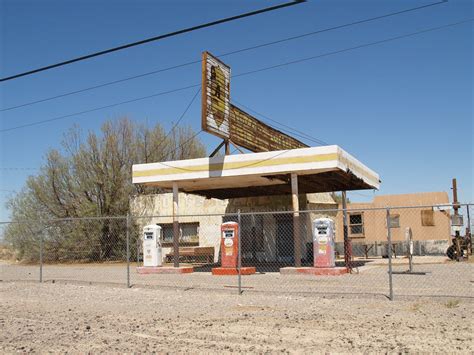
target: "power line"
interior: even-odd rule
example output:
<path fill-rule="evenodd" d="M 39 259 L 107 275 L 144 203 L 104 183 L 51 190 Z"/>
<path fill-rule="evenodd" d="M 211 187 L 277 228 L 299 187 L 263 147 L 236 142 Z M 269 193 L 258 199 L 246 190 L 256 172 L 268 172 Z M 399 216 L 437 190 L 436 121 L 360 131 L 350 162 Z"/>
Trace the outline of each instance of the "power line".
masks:
<path fill-rule="evenodd" d="M 273 69 L 304 62 L 328 56 L 350 51 L 363 48 L 381 44 L 397 40 L 414 36 L 421 34 L 438 30 L 446 28 L 451 27 L 473 21 L 474 17 L 469 19 L 465 20 L 454 23 L 449 24 L 435 27 L 410 33 L 407 34 L 389 38 L 382 40 L 364 44 L 348 48 L 319 55 L 304 58 L 275 65 L 235 75 L 234 77 L 244 76 Z"/>
<path fill-rule="evenodd" d="M 277 157 L 289 152 L 290 150 L 291 149 L 286 149 L 288 150 L 277 151 L 273 156 L 253 162 L 249 162 L 249 163 L 242 166 L 241 167 L 241 168 L 245 168 L 257 165 L 262 163 L 263 162 L 269 161 L 277 158 Z M 166 163 L 167 162 L 160 162 L 159 164 L 172 168 L 188 172 L 196 172 L 196 170 L 191 168 L 187 168 L 176 166 L 171 165 Z M 201 130 L 198 134 L 202 132 Z"/>
<path fill-rule="evenodd" d="M 202 130 L 200 130 L 184 142 L 179 146 L 177 147 L 173 150 L 171 150 L 164 155 L 165 156 L 167 156 L 173 154 L 181 148 L 182 148 L 187 144 L 193 140 L 195 138 L 201 133 L 204 131 Z"/>
<path fill-rule="evenodd" d="M 156 149 L 159 149 L 169 136 L 175 129 L 184 117 L 185 115 L 188 111 L 198 95 L 201 90 L 201 88 L 199 88 L 196 92 L 187 106 L 179 118 L 163 139 L 158 145 Z"/>
<path fill-rule="evenodd" d="M 157 93 L 120 102 L 104 106 L 98 107 L 83 111 L 65 115 L 54 117 L 52 118 L 12 127 L 0 130 L 0 132 L 6 132 L 23 128 L 30 127 L 46 123 L 60 120 L 93 112 L 125 104 L 139 101 L 168 94 L 181 91 L 200 86 L 202 84 L 195 84 L 175 89 Z"/>
<path fill-rule="evenodd" d="M 348 193 L 354 194 L 359 196 L 368 198 L 372 198 L 373 196 L 368 195 L 353 191 L 348 191 Z"/>
<path fill-rule="evenodd" d="M 0 167 L 0 170 L 11 170 L 15 171 L 24 170 L 38 170 L 38 168 L 21 167 Z"/>
<path fill-rule="evenodd" d="M 290 133 L 301 138 L 311 141 L 320 145 L 328 145 L 330 144 L 326 142 L 308 135 L 305 133 L 294 128 L 284 124 L 265 115 L 241 103 L 234 99 L 232 101 L 252 112 L 274 123 L 286 128 Z M 282 131 L 284 131 L 283 128 Z"/>
<path fill-rule="evenodd" d="M 304 2 L 307 0 L 295 0 L 283 4 L 267 7 L 262 9 L 241 14 L 194 26 L 168 33 L 156 36 L 142 40 L 111 48 L 72 59 L 42 67 L 7 77 L 1 78 L 0 82 L 6 81 L 18 78 L 40 72 L 66 65 L 100 56 L 144 44 L 183 34 L 201 29 L 244 18 L 272 11 L 296 5 Z"/>
<path fill-rule="evenodd" d="M 465 23 L 472 22 L 474 18 L 469 19 L 449 24 L 426 29 L 402 35 L 360 45 L 318 55 L 295 60 L 287 62 L 242 73 L 232 76 L 233 78 L 250 75 L 269 70 L 313 60 L 362 48 L 368 47 L 406 38 L 429 32 L 451 27 Z M 0 130 L 0 133 L 37 125 L 49 122 L 63 119 L 96 111 L 129 103 L 147 99 L 180 91 L 200 86 L 201 82 L 197 84 L 191 85 L 167 91 L 141 97 L 104 106 L 71 114 L 34 122 L 27 124 L 12 127 Z"/>
<path fill-rule="evenodd" d="M 159 73 L 176 69 L 194 64 L 201 62 L 201 60 L 197 60 L 190 62 L 184 63 L 169 67 L 160 69 L 145 73 L 121 79 L 116 80 L 77 90 L 69 92 L 46 98 L 37 100 L 14 106 L 9 107 L 4 109 L 0 109 L 0 112 L 7 111 L 40 103 L 50 101 L 56 99 L 61 98 L 88 91 L 100 88 L 135 79 Z"/>
<path fill-rule="evenodd" d="M 343 28 L 361 24 L 377 20 L 423 9 L 429 7 L 439 5 L 448 1 L 444 0 L 439 2 L 407 9 L 357 21 L 323 29 L 309 32 L 294 36 L 288 37 L 273 41 L 264 43 L 249 47 L 243 48 L 217 55 L 220 58 L 273 45 L 291 41 Z M 177 69 L 199 63 L 202 61 L 200 60 L 197 60 L 183 63 L 165 68 L 163 68 L 140 74 L 112 81 L 65 93 L 46 98 L 33 101 L 13 106 L 0 110 L 0 112 L 7 111 L 44 102 L 96 89 L 136 79 L 152 75 L 158 74 L 163 72 Z"/>

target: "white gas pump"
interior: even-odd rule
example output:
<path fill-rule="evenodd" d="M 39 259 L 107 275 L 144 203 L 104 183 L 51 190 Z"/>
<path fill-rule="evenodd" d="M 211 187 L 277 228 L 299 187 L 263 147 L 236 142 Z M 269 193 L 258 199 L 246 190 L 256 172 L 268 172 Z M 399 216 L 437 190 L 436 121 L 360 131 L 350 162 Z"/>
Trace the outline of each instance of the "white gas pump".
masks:
<path fill-rule="evenodd" d="M 146 267 L 153 267 L 162 266 L 162 228 L 158 225 L 148 225 L 143 228 L 143 265 Z"/>
<path fill-rule="evenodd" d="M 314 263 L 314 267 L 319 268 L 331 268 L 335 267 L 335 226 L 334 221 L 328 218 L 318 218 L 313 221 L 313 245 Z"/>

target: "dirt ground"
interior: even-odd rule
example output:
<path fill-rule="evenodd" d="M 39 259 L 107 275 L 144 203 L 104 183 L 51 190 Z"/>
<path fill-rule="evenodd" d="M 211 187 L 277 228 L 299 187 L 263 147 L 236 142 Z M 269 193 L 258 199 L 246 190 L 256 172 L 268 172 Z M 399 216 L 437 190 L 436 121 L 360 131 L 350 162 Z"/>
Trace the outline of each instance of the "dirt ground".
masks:
<path fill-rule="evenodd" d="M 244 276 L 240 282 L 245 292 L 302 295 L 317 295 L 321 296 L 342 295 L 358 297 L 362 295 L 381 296 L 389 296 L 389 284 L 387 260 L 379 259 L 370 261 L 357 269 L 355 273 L 341 276 L 282 275 L 278 267 L 266 269 L 258 267 L 256 275 Z M 397 274 L 393 276 L 393 291 L 396 298 L 405 297 L 434 297 L 469 298 L 474 299 L 473 287 L 474 263 L 459 263 L 446 261 L 447 257 L 418 257 L 413 270 L 420 273 L 415 275 Z M 216 277 L 211 274 L 211 266 L 197 266 L 193 274 L 181 275 L 141 275 L 137 273 L 136 264 L 130 266 L 130 284 L 134 287 L 163 289 L 164 288 L 197 289 L 208 290 L 209 292 L 227 290 L 238 286 L 238 276 L 224 276 Z M 124 286 L 127 282 L 127 265 L 123 263 L 97 264 L 44 264 L 42 271 L 43 282 L 66 282 L 88 284 L 110 284 L 114 286 Z M 39 281 L 40 275 L 39 265 L 24 265 L 0 261 L 0 281 Z M 394 271 L 403 272 L 409 268 L 404 259 L 394 260 Z"/>
<path fill-rule="evenodd" d="M 261 293 L 245 293 L 239 296 L 233 290 L 223 291 L 142 288 L 137 286 L 130 289 L 109 285 L 83 285 L 58 282 L 41 284 L 30 281 L 2 281 L 0 285 L 0 353 L 23 352 L 151 352 L 196 353 L 263 352 L 306 353 L 427 352 L 474 353 L 473 327 L 474 305 L 472 299 L 441 298 L 420 298 L 390 302 L 384 296 L 322 296 L 280 295 Z"/>

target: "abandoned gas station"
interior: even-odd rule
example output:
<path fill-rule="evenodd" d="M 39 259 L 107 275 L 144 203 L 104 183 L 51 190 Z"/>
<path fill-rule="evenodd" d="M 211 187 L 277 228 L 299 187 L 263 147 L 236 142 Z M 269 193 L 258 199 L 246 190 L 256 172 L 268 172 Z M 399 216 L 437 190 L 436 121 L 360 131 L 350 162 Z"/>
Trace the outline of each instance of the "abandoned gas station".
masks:
<path fill-rule="evenodd" d="M 222 142 L 209 157 L 204 158 L 133 165 L 133 183 L 157 187 L 166 190 L 172 190 L 173 245 L 172 250 L 173 268 L 181 271 L 179 254 L 180 214 L 190 214 L 185 211 L 179 212 L 179 192 L 198 195 L 210 199 L 222 200 L 266 196 L 291 196 L 292 233 L 286 236 L 292 247 L 294 266 L 300 269 L 306 241 L 311 239 L 311 235 L 301 235 L 305 233 L 300 227 L 300 197 L 310 194 L 341 191 L 343 198 L 343 208 L 346 207 L 346 191 L 355 190 L 378 189 L 380 185 L 379 175 L 337 145 L 314 147 L 309 147 L 296 139 L 267 125 L 230 103 L 230 68 L 206 51 L 203 56 L 202 119 L 202 129 L 221 138 Z M 344 215 L 344 234 L 346 266 L 350 257 L 350 247 L 347 232 L 347 215 Z M 223 237 L 220 246 L 223 263 L 227 252 L 232 253 L 229 248 L 235 246 L 231 241 Z M 230 145 L 247 149 L 253 153 L 244 153 L 240 148 L 241 154 L 229 155 Z M 222 156 L 216 156 L 217 151 L 224 146 L 226 154 Z M 222 228 L 222 235 L 231 233 Z M 235 237 L 241 231 L 235 228 Z M 306 233 L 311 234 L 311 229 Z"/>

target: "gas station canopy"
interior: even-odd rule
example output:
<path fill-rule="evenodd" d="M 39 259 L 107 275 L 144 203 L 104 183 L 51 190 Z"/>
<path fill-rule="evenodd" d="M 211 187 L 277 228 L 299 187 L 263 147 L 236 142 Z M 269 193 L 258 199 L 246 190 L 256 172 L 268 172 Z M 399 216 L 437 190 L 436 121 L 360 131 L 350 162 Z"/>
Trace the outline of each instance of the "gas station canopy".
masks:
<path fill-rule="evenodd" d="M 373 171 L 336 145 L 331 146 L 313 147 L 236 155 L 218 156 L 214 157 L 133 165 L 133 183 L 159 187 L 170 190 L 175 182 L 181 191 L 200 195 L 210 198 L 226 199 L 231 198 L 272 195 L 292 194 L 290 174 L 296 174 L 298 178 L 298 190 L 300 194 L 309 193 L 371 189 L 378 189 L 380 184 L 379 175 Z"/>

